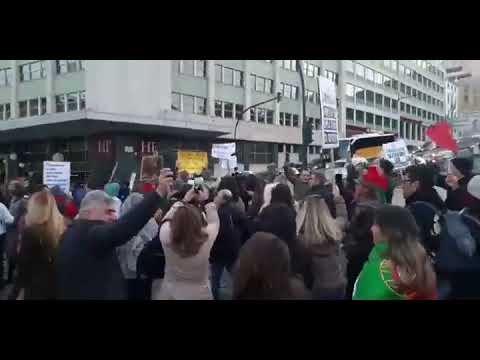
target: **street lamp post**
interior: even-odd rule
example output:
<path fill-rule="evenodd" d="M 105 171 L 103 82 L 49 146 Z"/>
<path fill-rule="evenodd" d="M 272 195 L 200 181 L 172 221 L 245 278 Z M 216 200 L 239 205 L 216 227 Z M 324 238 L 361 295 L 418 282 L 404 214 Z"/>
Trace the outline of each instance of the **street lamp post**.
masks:
<path fill-rule="evenodd" d="M 237 146 L 237 129 L 241 119 L 242 119 L 244 114 L 251 109 L 270 102 L 275 101 L 278 103 L 281 102 L 282 98 L 282 94 L 281 92 L 277 92 L 276 96 L 272 98 L 267 100 L 250 106 L 243 110 L 240 117 L 236 120 L 236 122 L 234 130 L 234 142 Z M 234 156 L 238 154 L 238 151 L 236 146 L 236 152 L 231 155 Z"/>

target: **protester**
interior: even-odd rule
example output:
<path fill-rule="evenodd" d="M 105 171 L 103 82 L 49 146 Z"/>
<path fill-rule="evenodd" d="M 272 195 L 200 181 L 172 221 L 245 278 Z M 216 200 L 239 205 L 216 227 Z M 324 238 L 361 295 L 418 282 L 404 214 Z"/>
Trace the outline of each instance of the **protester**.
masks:
<path fill-rule="evenodd" d="M 287 185 L 282 184 L 278 184 L 272 188 L 270 204 L 283 204 L 287 206 L 293 210 L 295 212 L 296 210 L 294 200 L 292 196 L 292 193 Z"/>
<path fill-rule="evenodd" d="M 6 243 L 7 225 L 13 224 L 14 218 L 10 213 L 6 205 L 6 201 L 3 195 L 3 192 L 0 191 L 0 290 L 5 286 L 4 279 L 4 272 L 7 268 L 6 263 L 6 255 L 5 253 Z"/>
<path fill-rule="evenodd" d="M 470 203 L 470 207 L 459 213 L 447 213 L 445 216 L 444 226 L 440 235 L 440 244 L 436 259 L 436 267 L 438 271 L 439 284 L 439 288 L 441 299 L 476 299 L 480 298 L 480 287 L 478 286 L 480 279 L 480 252 L 479 248 L 480 240 L 480 175 L 473 176 L 467 186 L 467 190 L 475 201 Z"/>
<path fill-rule="evenodd" d="M 127 298 L 126 286 L 115 249 L 126 243 L 142 229 L 159 208 L 163 209 L 167 204 L 166 196 L 170 193 L 173 182 L 173 173 L 168 169 L 162 169 L 156 192 L 147 194 L 141 202 L 127 214 L 116 221 L 118 216 L 113 199 L 103 191 L 93 191 L 88 193 L 82 201 L 78 219 L 71 226 L 66 232 L 60 246 L 57 261 L 57 281 L 60 299 L 93 299 L 102 300 Z"/>
<path fill-rule="evenodd" d="M 475 199 L 471 196 L 467 190 L 467 184 L 472 177 L 473 161 L 469 158 L 453 158 L 448 165 L 448 173 L 445 181 L 448 186 L 447 200 L 444 202 L 449 210 L 459 211 L 476 203 Z"/>
<path fill-rule="evenodd" d="M 109 195 L 114 201 L 114 205 L 118 216 L 120 214 L 121 204 L 122 206 L 122 201 L 118 198 L 120 189 L 120 184 L 116 183 L 107 183 L 104 188 L 105 193 Z"/>
<path fill-rule="evenodd" d="M 386 206 L 378 210 L 372 230 L 374 246 L 357 280 L 353 296 L 353 300 L 437 300 L 436 277 L 430 259 L 419 241 L 419 232 L 414 218 L 408 210 L 395 206 Z"/>
<path fill-rule="evenodd" d="M 296 223 L 296 212 L 289 206 L 282 203 L 271 204 L 264 208 L 258 217 L 254 222 L 252 233 L 259 232 L 267 232 L 275 235 L 287 244 L 290 254 L 292 274 L 299 277 L 307 284 L 312 284 L 313 282 L 309 259 L 305 257 L 297 238 Z"/>
<path fill-rule="evenodd" d="M 157 234 L 159 230 L 159 226 L 164 212 L 160 209 L 155 214 L 140 231 L 139 233 L 134 236 L 125 244 L 117 248 L 117 252 L 123 275 L 127 282 L 128 299 L 133 300 L 139 300 L 146 299 L 150 291 L 151 283 L 146 279 L 141 279 L 137 274 L 137 260 L 141 252 L 147 243 L 151 241 Z M 129 212 L 134 210 L 137 205 L 145 198 L 142 194 L 133 191 L 126 199 L 121 208 L 120 217 L 126 216 Z"/>
<path fill-rule="evenodd" d="M 308 299 L 308 294 L 301 281 L 291 276 L 289 250 L 285 243 L 274 235 L 262 232 L 258 232 L 251 237 L 241 249 L 238 261 L 234 272 L 233 287 L 233 299 L 238 300 L 283 300 L 304 299 Z"/>
<path fill-rule="evenodd" d="M 386 191 L 381 191 L 381 193 L 384 199 L 384 203 L 388 204 L 392 204 L 393 193 L 396 186 L 395 182 L 393 178 L 393 174 L 394 166 L 389 160 L 382 158 L 379 162 L 379 168 L 381 175 L 385 176 L 387 178 L 388 182 L 388 187 Z"/>
<path fill-rule="evenodd" d="M 232 199 L 227 199 L 218 209 L 219 222 L 220 224 L 218 235 L 212 248 L 210 254 L 211 271 L 212 281 L 212 291 L 215 299 L 219 299 L 219 289 L 223 273 L 225 269 L 230 273 L 235 262 L 238 256 L 239 249 L 249 236 L 249 229 L 248 220 L 245 214 L 241 212 L 235 204 L 232 195 Z M 228 190 L 233 194 L 236 189 L 229 180 L 225 181 L 223 179 L 218 187 L 219 191 Z"/>
<path fill-rule="evenodd" d="M 57 298 L 57 291 L 55 271 L 55 265 L 57 249 L 62 235 L 66 228 L 65 218 L 60 213 L 57 206 L 56 201 L 50 192 L 46 189 L 32 195 L 28 202 L 27 212 L 25 216 L 25 228 L 22 235 L 18 258 L 18 268 L 17 287 L 21 290 L 20 297 L 26 300 L 49 300 Z"/>
<path fill-rule="evenodd" d="M 332 189 L 332 184 L 328 182 L 323 171 L 319 169 L 312 171 L 309 183 L 310 189 L 306 192 L 306 196 L 313 195 L 318 195 L 324 198 L 328 206 L 331 213 L 334 218 L 336 217 L 336 212 L 333 192 Z"/>
<path fill-rule="evenodd" d="M 425 165 L 415 165 L 407 168 L 405 177 L 402 185 L 403 195 L 405 199 L 406 206 L 412 213 L 420 230 L 421 240 L 422 244 L 429 253 L 437 251 L 438 245 L 433 235 L 436 229 L 434 229 L 436 216 L 445 210 L 445 205 L 434 188 L 434 174 L 431 168 Z"/>
<path fill-rule="evenodd" d="M 386 179 L 380 176 L 376 167 L 369 167 L 366 173 L 363 174 L 361 179 L 357 185 L 352 208 L 352 219 L 347 229 L 344 241 L 344 249 L 348 259 L 347 274 L 348 281 L 347 290 L 347 298 L 351 298 L 354 284 L 373 247 L 372 235 L 370 230 L 373 223 L 376 210 L 382 205 L 378 196 L 378 189 L 384 189 L 386 185 Z"/>
<path fill-rule="evenodd" d="M 333 218 L 324 199 L 317 195 L 312 195 L 306 197 L 297 217 L 297 229 L 299 242 L 303 249 L 304 255 L 308 257 L 313 280 L 313 284 L 306 284 L 312 291 L 312 295 L 314 299 L 325 300 L 340 300 L 345 298 L 345 294 L 347 282 L 346 273 L 346 258 L 341 247 L 341 243 L 344 234 L 343 230 L 346 224 L 348 217 L 344 200 L 339 196 L 335 197 L 337 210 L 337 219 Z"/>
<path fill-rule="evenodd" d="M 264 201 L 264 190 L 266 185 L 265 181 L 259 178 L 252 174 L 247 177 L 247 191 L 251 193 L 252 198 L 252 202 L 247 212 L 247 216 L 252 219 L 256 217 L 259 213 L 263 205 Z"/>
<path fill-rule="evenodd" d="M 230 192 L 226 190 L 220 191 L 212 202 L 205 206 L 206 216 L 206 222 L 203 218 L 198 208 L 188 203 L 196 196 L 201 203 L 209 198 L 207 191 L 191 189 L 186 195 L 184 201 L 175 203 L 165 216 L 163 224 L 160 229 L 160 238 L 165 256 L 165 275 L 158 292 L 153 292 L 151 297 L 155 300 L 214 300 L 209 280 L 209 261 L 210 251 L 218 234 L 220 225 L 217 210 L 225 201 L 225 195 L 232 196 Z"/>
<path fill-rule="evenodd" d="M 16 258 L 18 254 L 18 248 L 24 225 L 24 218 L 27 208 L 26 190 L 21 182 L 14 180 L 16 181 L 11 181 L 8 187 L 8 191 L 11 199 L 9 209 L 11 214 L 14 218 L 14 222 L 9 226 L 7 226 L 7 239 L 6 250 L 8 261 L 8 276 L 7 283 L 13 282 L 15 273 Z"/>
<path fill-rule="evenodd" d="M 237 182 L 236 178 L 233 176 L 223 176 L 217 188 L 217 192 L 225 189 L 229 190 L 232 194 L 231 205 L 235 208 L 241 213 L 245 213 L 245 205 L 241 197 L 240 189 Z"/>
<path fill-rule="evenodd" d="M 73 200 L 77 209 L 79 208 L 82 200 L 85 195 L 86 195 L 87 191 L 86 186 L 82 183 L 76 183 L 73 188 L 72 193 Z"/>

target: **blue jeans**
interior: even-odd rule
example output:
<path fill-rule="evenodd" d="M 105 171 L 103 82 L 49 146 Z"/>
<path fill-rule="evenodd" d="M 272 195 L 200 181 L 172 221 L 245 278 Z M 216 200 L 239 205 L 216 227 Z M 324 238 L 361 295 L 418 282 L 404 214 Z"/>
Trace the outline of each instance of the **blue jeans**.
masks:
<path fill-rule="evenodd" d="M 215 300 L 219 300 L 219 291 L 221 283 L 221 281 L 224 269 L 226 268 L 225 265 L 216 263 L 211 263 L 210 267 L 211 271 L 211 283 L 213 296 Z"/>

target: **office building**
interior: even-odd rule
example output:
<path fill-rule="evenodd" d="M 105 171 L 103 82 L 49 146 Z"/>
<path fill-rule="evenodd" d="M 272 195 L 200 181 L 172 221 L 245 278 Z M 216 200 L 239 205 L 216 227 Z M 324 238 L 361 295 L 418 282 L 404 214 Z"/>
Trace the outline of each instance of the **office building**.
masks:
<path fill-rule="evenodd" d="M 302 109 L 300 77 L 296 69 L 297 60 L 0 60 L 0 121 L 0 152 L 10 177 L 25 173 L 41 173 L 42 161 L 51 159 L 55 153 L 72 163 L 73 176 L 84 176 L 92 173 L 106 176 L 118 162 L 117 178 L 127 179 L 132 171 L 137 171 L 142 155 L 159 152 L 167 166 L 175 167 L 177 149 L 210 151 L 212 142 L 232 141 L 236 120 L 240 119 L 237 134 L 238 162 L 254 172 L 264 170 L 269 163 L 281 165 L 286 161 L 298 162 L 302 133 Z M 314 125 L 313 143 L 309 146 L 308 161 L 321 157 L 320 110 L 317 76 L 326 76 L 337 84 L 339 126 L 342 137 L 369 131 L 380 131 L 397 134 L 409 143 L 420 143 L 424 138 L 425 127 L 445 116 L 444 70 L 434 61 L 368 60 L 302 60 L 306 87 L 306 113 Z M 244 113 L 248 107 L 274 97 L 278 91 L 282 94 L 282 102 L 273 101 Z M 220 168 L 215 160 L 209 159 L 210 168 L 216 172 Z"/>

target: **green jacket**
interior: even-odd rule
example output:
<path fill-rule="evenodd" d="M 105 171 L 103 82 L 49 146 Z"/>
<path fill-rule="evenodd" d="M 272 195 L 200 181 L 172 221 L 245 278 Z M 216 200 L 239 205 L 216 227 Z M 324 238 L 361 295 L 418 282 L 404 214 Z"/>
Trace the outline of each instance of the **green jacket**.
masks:
<path fill-rule="evenodd" d="M 374 246 L 368 258 L 368 259 L 358 277 L 354 287 L 353 300 L 408 300 L 407 296 L 399 293 L 395 289 L 395 282 L 393 278 L 392 272 L 383 256 L 388 246 L 386 243 L 381 243 Z"/>

